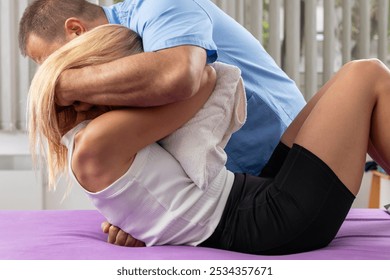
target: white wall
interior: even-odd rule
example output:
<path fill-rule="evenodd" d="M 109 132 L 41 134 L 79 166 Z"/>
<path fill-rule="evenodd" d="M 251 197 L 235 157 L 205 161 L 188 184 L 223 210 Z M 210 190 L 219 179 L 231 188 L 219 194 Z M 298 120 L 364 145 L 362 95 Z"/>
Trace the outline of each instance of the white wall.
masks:
<path fill-rule="evenodd" d="M 26 134 L 20 133 L 0 133 L 0 209 L 41 209 L 43 205 L 42 192 L 42 186 L 39 174 L 34 172 L 32 168 L 31 159 L 29 153 L 28 143 Z"/>
<path fill-rule="evenodd" d="M 57 189 L 54 191 L 50 191 L 46 189 L 44 193 L 44 205 L 45 209 L 61 210 L 78 209 L 94 209 L 94 207 L 89 200 L 82 189 L 77 186 L 68 186 L 66 180 L 62 178 L 59 182 Z"/>
<path fill-rule="evenodd" d="M 48 191 L 45 183 L 46 181 L 40 170 L 34 170 L 29 149 L 27 135 L 23 133 L 0 133 L 0 210 L 29 210 L 52 209 L 92 209 L 94 208 L 80 188 L 73 187 L 67 196 L 63 200 L 67 185 L 64 180 L 60 180 L 57 191 L 53 192 Z"/>

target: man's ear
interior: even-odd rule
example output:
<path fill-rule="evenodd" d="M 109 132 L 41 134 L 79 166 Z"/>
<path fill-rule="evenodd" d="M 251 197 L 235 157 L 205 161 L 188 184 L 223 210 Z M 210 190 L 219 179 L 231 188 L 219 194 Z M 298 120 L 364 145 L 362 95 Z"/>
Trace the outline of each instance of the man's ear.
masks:
<path fill-rule="evenodd" d="M 86 27 L 80 19 L 72 17 L 73 18 L 68 18 L 65 22 L 65 27 L 64 25 L 67 41 L 69 41 L 82 34 L 87 31 Z"/>

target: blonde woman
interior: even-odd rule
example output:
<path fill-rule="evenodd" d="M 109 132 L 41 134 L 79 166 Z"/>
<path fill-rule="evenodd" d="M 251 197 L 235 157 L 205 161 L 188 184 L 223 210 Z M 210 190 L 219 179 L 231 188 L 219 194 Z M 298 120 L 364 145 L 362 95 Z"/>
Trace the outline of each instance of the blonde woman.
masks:
<path fill-rule="evenodd" d="M 93 49 L 99 46 L 86 44 L 94 38 L 85 38 L 59 50 L 42 65 L 35 78 L 30 93 L 30 127 L 33 146 L 36 142 L 35 134 L 48 141 L 49 166 L 52 178 L 60 171 L 64 170 L 68 160 L 70 177 L 82 186 L 97 207 L 111 223 L 122 229 L 125 235 L 114 232 L 111 241 L 120 245 L 130 245 L 126 241 L 130 235 L 149 246 L 166 244 L 204 246 L 257 254 L 287 254 L 317 249 L 327 245 L 333 239 L 341 225 L 359 189 L 365 158 L 367 152 L 389 172 L 390 157 L 388 121 L 390 117 L 390 73 L 382 63 L 376 60 L 365 60 L 348 63 L 315 95 L 286 131 L 267 165 L 259 177 L 243 174 L 233 174 L 224 167 L 206 188 L 199 188 L 184 171 L 181 163 L 155 142 L 175 131 L 198 113 L 210 96 L 215 84 L 215 72 L 209 67 L 205 68 L 201 89 L 191 100 L 153 108 L 132 108 L 111 110 L 86 104 L 78 104 L 68 108 L 55 107 L 55 81 L 45 81 L 57 68 L 59 72 L 68 67 L 83 67 L 85 63 L 73 64 L 70 52 L 76 48 L 90 49 L 92 59 L 87 63 L 100 63 L 102 59 L 116 59 L 109 56 L 113 49 L 128 45 L 128 41 L 107 42 L 105 47 L 103 40 L 98 44 L 101 49 L 96 54 Z M 194 135 L 184 136 L 180 141 L 187 142 Z M 92 32 L 105 34 L 106 29 L 86 32 Z M 205 131 L 209 136 L 213 138 L 213 131 Z"/>

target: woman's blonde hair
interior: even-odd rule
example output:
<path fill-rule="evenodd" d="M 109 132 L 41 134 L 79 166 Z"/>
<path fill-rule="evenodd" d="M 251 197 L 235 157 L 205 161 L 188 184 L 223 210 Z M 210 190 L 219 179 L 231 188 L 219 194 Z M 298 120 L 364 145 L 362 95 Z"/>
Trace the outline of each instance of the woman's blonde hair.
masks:
<path fill-rule="evenodd" d="M 65 146 L 61 144 L 61 139 L 64 134 L 75 125 L 77 113 L 72 106 L 66 107 L 58 107 L 55 102 L 55 90 L 58 79 L 61 73 L 67 69 L 78 68 L 106 63 L 123 57 L 142 52 L 142 42 L 138 35 L 126 27 L 118 25 L 109 24 L 98 27 L 74 39 L 50 55 L 38 69 L 32 81 L 29 92 L 28 99 L 28 129 L 31 148 L 34 162 L 42 165 L 42 161 L 47 163 L 49 183 L 49 188 L 55 188 L 55 181 L 58 176 L 67 170 L 67 150 Z"/>

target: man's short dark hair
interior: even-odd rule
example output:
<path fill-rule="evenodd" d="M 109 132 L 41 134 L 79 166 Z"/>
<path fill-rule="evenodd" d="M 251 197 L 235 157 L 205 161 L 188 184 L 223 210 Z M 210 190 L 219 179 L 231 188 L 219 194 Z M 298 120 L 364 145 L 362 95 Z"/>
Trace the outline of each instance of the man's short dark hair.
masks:
<path fill-rule="evenodd" d="M 85 0 L 35 0 L 25 10 L 20 22 L 19 29 L 19 47 L 22 55 L 26 55 L 26 47 L 28 38 L 32 34 L 36 35 L 48 42 L 53 42 L 56 40 L 64 40 L 65 36 L 64 24 L 67 19 L 71 17 L 77 17 L 88 21 L 96 19 L 102 11 L 102 8 Z"/>

